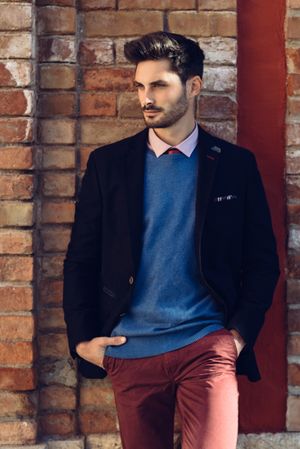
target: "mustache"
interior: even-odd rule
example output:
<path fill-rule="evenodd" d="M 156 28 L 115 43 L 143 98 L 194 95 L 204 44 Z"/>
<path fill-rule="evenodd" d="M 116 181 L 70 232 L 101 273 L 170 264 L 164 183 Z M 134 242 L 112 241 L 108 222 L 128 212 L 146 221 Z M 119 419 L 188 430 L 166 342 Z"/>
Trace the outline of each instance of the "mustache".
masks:
<path fill-rule="evenodd" d="M 163 110 L 161 108 L 157 108 L 153 106 L 150 105 L 142 107 L 142 111 L 159 111 Z"/>

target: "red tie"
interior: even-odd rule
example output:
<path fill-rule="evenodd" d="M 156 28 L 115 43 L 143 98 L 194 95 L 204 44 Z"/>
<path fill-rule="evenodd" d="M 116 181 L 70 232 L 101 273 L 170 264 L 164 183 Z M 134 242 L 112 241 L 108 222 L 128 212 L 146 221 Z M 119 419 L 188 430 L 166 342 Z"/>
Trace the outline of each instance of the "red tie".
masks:
<path fill-rule="evenodd" d="M 166 154 L 172 154 L 181 153 L 179 152 L 181 151 L 176 148 L 172 148 L 172 147 L 168 149 L 163 153 Z"/>

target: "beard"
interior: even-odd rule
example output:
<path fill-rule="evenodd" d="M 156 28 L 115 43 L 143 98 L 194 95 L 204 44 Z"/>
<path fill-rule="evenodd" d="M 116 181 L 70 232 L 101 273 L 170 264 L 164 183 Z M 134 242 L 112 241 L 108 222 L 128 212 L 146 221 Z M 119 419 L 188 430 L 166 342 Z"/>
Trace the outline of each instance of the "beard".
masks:
<path fill-rule="evenodd" d="M 166 128 L 171 126 L 177 122 L 180 118 L 184 116 L 188 109 L 189 104 L 186 95 L 186 91 L 185 93 L 184 89 L 182 94 L 179 98 L 177 102 L 170 106 L 170 109 L 166 111 L 162 108 L 158 108 L 150 105 L 147 107 L 142 108 L 142 110 L 155 110 L 160 111 L 159 116 L 150 117 L 143 114 L 143 116 L 146 126 L 150 128 Z"/>

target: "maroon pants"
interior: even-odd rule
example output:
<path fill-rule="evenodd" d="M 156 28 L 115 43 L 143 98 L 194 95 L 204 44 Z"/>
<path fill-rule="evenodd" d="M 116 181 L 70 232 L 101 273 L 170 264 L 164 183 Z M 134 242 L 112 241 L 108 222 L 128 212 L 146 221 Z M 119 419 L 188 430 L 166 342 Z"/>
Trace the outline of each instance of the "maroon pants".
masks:
<path fill-rule="evenodd" d="M 233 336 L 229 330 L 223 329 L 213 332 L 182 348 L 151 357 L 128 359 L 117 358 L 105 355 L 103 363 L 112 384 L 120 427 L 120 433 L 123 449 L 173 449 L 173 442 L 175 405 L 177 405 L 182 425 L 181 429 L 182 449 L 236 449 L 238 433 L 238 400 L 239 394 L 236 373 L 237 351 Z"/>

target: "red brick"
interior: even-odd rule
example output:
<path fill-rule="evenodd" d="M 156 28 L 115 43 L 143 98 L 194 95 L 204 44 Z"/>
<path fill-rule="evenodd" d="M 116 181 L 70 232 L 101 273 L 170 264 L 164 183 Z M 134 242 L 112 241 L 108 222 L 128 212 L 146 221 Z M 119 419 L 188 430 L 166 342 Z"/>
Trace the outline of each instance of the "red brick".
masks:
<path fill-rule="evenodd" d="M 48 359 L 41 359 L 39 362 L 39 380 L 42 385 L 63 385 L 75 388 L 77 387 L 77 377 L 76 362 L 70 356 L 69 358 L 59 359 L 52 359 L 50 364 Z"/>
<path fill-rule="evenodd" d="M 171 12 L 169 15 L 169 27 L 171 32 L 181 33 L 183 28 L 189 30 L 189 36 L 220 36 L 235 37 L 237 33 L 236 26 L 236 14 L 229 12 L 215 12 L 211 13 L 203 12 L 195 13 L 197 12 Z"/>
<path fill-rule="evenodd" d="M 54 90 L 63 89 L 71 89 L 75 88 L 75 82 L 76 78 L 75 73 L 75 68 L 76 67 L 62 64 L 55 64 L 47 65 L 45 64 L 40 67 L 40 85 L 41 89 L 56 89 Z"/>
<path fill-rule="evenodd" d="M 75 0 L 36 0 L 36 5 L 41 6 L 49 5 L 66 6 L 75 6 Z"/>
<path fill-rule="evenodd" d="M 66 147 L 62 146 L 56 147 L 51 146 L 49 147 L 43 147 L 43 169 L 75 169 L 75 150 L 66 145 Z"/>
<path fill-rule="evenodd" d="M 65 325 L 63 311 L 62 307 L 46 307 L 48 308 L 44 308 L 40 309 L 39 314 L 39 328 L 43 330 L 53 331 L 60 330 L 65 330 Z"/>
<path fill-rule="evenodd" d="M 46 280 L 41 281 L 40 286 L 39 293 L 40 291 L 40 300 L 42 305 L 50 305 L 62 306 L 63 283 L 61 280 L 50 280 L 46 279 Z"/>
<path fill-rule="evenodd" d="M 291 223 L 300 225 L 300 206 L 299 204 L 295 204 L 292 203 L 288 204 L 287 203 L 288 213 L 288 224 L 292 224 Z"/>
<path fill-rule="evenodd" d="M 62 386 L 53 385 L 51 386 L 45 387 L 40 390 L 40 410 L 54 410 L 60 409 L 71 410 L 76 408 L 76 393 L 75 389 L 69 388 Z"/>
<path fill-rule="evenodd" d="M 286 173 L 289 174 L 296 174 L 300 173 L 300 150 L 297 150 L 289 149 L 286 154 Z"/>
<path fill-rule="evenodd" d="M 288 274 L 290 278 L 300 278 L 300 255 L 299 253 L 295 253 L 293 254 L 289 254 L 287 260 L 288 270 L 287 274 Z"/>
<path fill-rule="evenodd" d="M 57 278 L 62 276 L 63 274 L 63 265 L 64 255 L 60 256 L 48 256 L 44 257 L 43 256 L 42 267 L 42 273 L 45 278 Z"/>
<path fill-rule="evenodd" d="M 67 144 L 75 144 L 75 121 L 73 120 L 62 119 L 56 120 L 48 119 L 44 119 L 39 122 L 40 127 L 39 132 L 40 138 L 40 142 L 44 144 L 60 144 L 58 143 Z"/>
<path fill-rule="evenodd" d="M 291 385 L 296 386 L 300 386 L 300 365 L 298 364 L 288 364 L 288 384 Z"/>
<path fill-rule="evenodd" d="M 73 37 L 65 36 L 58 36 L 56 37 L 41 37 L 39 40 L 39 61 L 44 62 L 52 61 L 55 62 L 76 62 L 75 45 L 75 41 Z"/>
<path fill-rule="evenodd" d="M 0 121 L 0 143 L 7 143 L 28 142 L 32 142 L 32 119 L 22 118 L 2 118 Z"/>
<path fill-rule="evenodd" d="M 300 48 L 287 48 L 286 50 L 287 60 L 288 72 L 291 73 L 295 73 L 300 74 Z"/>
<path fill-rule="evenodd" d="M 30 147 L 21 146 L 19 147 L 2 147 L 0 153 L 0 169 L 32 169 L 33 165 L 32 148 Z"/>
<path fill-rule="evenodd" d="M 14 225 L 19 226 L 31 226 L 33 223 L 33 203 L 28 203 L 15 201 L 6 201 L 4 202 L 0 202 L 0 226 L 12 226 Z"/>
<path fill-rule="evenodd" d="M 1 4 L 0 27 L 1 31 L 7 30 L 11 31 L 18 30 L 29 30 L 31 27 L 32 9 L 32 5 L 24 5 L 26 4 L 21 5 L 15 4 L 11 2 L 10 4 Z"/>
<path fill-rule="evenodd" d="M 26 58 L 28 59 L 32 57 L 31 34 L 29 33 L 22 32 L 18 33 L 9 34 L 1 33 L 0 36 L 0 58 Z"/>
<path fill-rule="evenodd" d="M 300 17 L 298 16 L 287 17 L 287 38 L 295 39 L 300 38 Z"/>
<path fill-rule="evenodd" d="M 33 344 L 30 342 L 0 342 L 0 364 L 3 365 L 22 364 L 20 365 L 27 364 L 32 364 L 34 360 L 34 355 Z"/>
<path fill-rule="evenodd" d="M 83 70 L 83 88 L 89 90 L 89 89 L 94 90 L 117 91 L 122 91 L 130 89 L 133 89 L 133 82 L 134 70 L 127 68 L 98 68 L 92 69 L 88 68 Z"/>
<path fill-rule="evenodd" d="M 2 174 L 0 177 L 0 199 L 28 199 L 32 198 L 33 194 L 33 175 L 17 174 Z"/>
<path fill-rule="evenodd" d="M 199 0 L 199 7 L 198 5 L 199 10 L 230 10 L 235 11 L 237 7 L 237 0 Z"/>
<path fill-rule="evenodd" d="M 300 145 L 300 122 L 298 123 L 288 123 L 286 126 L 286 142 L 288 146 L 295 145 Z"/>
<path fill-rule="evenodd" d="M 41 230 L 41 238 L 42 248 L 44 252 L 65 252 L 70 239 L 70 229 L 54 228 L 50 228 Z"/>
<path fill-rule="evenodd" d="M 74 203 L 66 202 L 57 203 L 57 202 L 48 201 L 43 203 L 42 208 L 42 223 L 71 223 L 74 221 L 74 217 L 75 207 Z"/>
<path fill-rule="evenodd" d="M 0 87 L 18 87 L 27 86 L 31 83 L 32 77 L 32 63 L 29 61 L 8 60 L 0 62 Z"/>
<path fill-rule="evenodd" d="M 26 115 L 30 115 L 32 112 L 32 92 L 28 90 L 0 90 L 0 115 L 11 116 Z"/>
<path fill-rule="evenodd" d="M 143 115 L 141 111 L 141 106 L 136 93 L 126 92 L 122 94 L 121 94 L 118 100 L 118 107 L 119 117 L 122 118 L 143 118 Z"/>
<path fill-rule="evenodd" d="M 288 97 L 288 102 L 287 106 L 288 114 L 291 116 L 300 116 L 300 99 L 298 98 Z"/>
<path fill-rule="evenodd" d="M 81 386 L 80 391 L 80 406 L 82 407 L 86 406 L 101 407 L 101 409 L 105 408 L 109 408 L 114 409 L 115 407 L 115 403 L 113 391 L 110 385 L 96 384 L 98 385 L 93 385 Z"/>
<path fill-rule="evenodd" d="M 116 0 L 79 0 L 80 9 L 85 10 L 92 10 L 97 9 L 95 10 L 104 9 L 116 9 Z"/>
<path fill-rule="evenodd" d="M 68 116 L 75 116 L 75 108 L 76 106 L 75 101 L 76 101 L 74 93 L 53 93 L 51 94 L 40 94 L 38 98 L 38 115 L 41 117 L 49 117 L 57 115 Z"/>
<path fill-rule="evenodd" d="M 300 95 L 300 75 L 298 74 L 292 74 L 287 76 L 287 91 L 288 95 Z"/>
<path fill-rule="evenodd" d="M 0 281 L 29 281 L 33 279 L 33 258 L 28 256 L 0 256 Z"/>
<path fill-rule="evenodd" d="M 289 309 L 288 312 L 288 330 L 291 332 L 299 332 L 300 330 L 300 309 Z"/>
<path fill-rule="evenodd" d="M 76 423 L 74 414 L 65 412 L 66 413 L 48 413 L 45 415 L 41 415 L 39 421 L 40 425 L 40 429 L 43 436 L 48 436 L 57 435 L 66 437 L 75 434 L 75 427 Z"/>
<path fill-rule="evenodd" d="M 0 422 L 0 444 L 18 444 L 22 445 L 27 444 L 33 444 L 36 442 L 37 430 L 37 423 L 34 421 L 28 421 L 23 419 L 16 421 L 10 421 Z"/>
<path fill-rule="evenodd" d="M 234 118 L 237 113 L 237 103 L 233 101 L 230 97 L 224 96 L 206 95 L 202 95 L 199 99 L 198 108 L 198 112 L 197 116 L 203 118 Z"/>
<path fill-rule="evenodd" d="M 87 164 L 88 158 L 90 153 L 94 148 L 94 146 L 82 147 L 80 151 L 80 170 L 81 170 L 85 171 Z"/>
<path fill-rule="evenodd" d="M 38 13 L 37 18 L 37 26 L 38 34 L 71 34 L 75 33 L 75 8 L 64 7 L 54 6 L 47 6 L 36 9 Z"/>
<path fill-rule="evenodd" d="M 8 316 L 0 316 L 0 340 L 9 340 L 11 341 L 20 339 L 27 340 L 31 340 L 34 335 L 34 323 L 33 316 L 17 316 L 12 315 Z"/>
<path fill-rule="evenodd" d="M 114 63 L 114 56 L 113 41 L 110 39 L 94 40 L 96 39 L 86 39 L 80 43 L 79 50 L 79 60 L 81 65 L 89 65 L 98 64 L 105 65 Z"/>
<path fill-rule="evenodd" d="M 80 99 L 80 114 L 83 116 L 116 116 L 116 96 L 112 93 L 82 93 Z"/>
<path fill-rule="evenodd" d="M 10 230 L 0 230 L 0 254 L 28 254 L 32 253 L 32 231 Z"/>
<path fill-rule="evenodd" d="M 13 417 L 17 415 L 33 416 L 36 412 L 36 407 L 35 403 L 37 398 L 36 399 L 36 394 L 30 394 L 11 392 L 0 392 L 0 416 L 5 417 Z"/>
<path fill-rule="evenodd" d="M 290 395 L 289 394 L 287 404 L 286 423 L 286 427 L 287 431 L 299 431 L 300 429 L 300 423 L 299 419 L 300 413 L 300 396 L 296 396 Z"/>
<path fill-rule="evenodd" d="M 70 197 L 74 196 L 75 192 L 75 175 L 70 173 L 65 174 L 63 173 L 53 173 L 45 173 L 42 180 L 43 186 L 42 184 L 43 194 L 48 197 L 52 196 L 59 197 L 65 197 L 69 196 Z"/>
<path fill-rule="evenodd" d="M 39 341 L 40 355 L 43 357 L 48 357 L 63 358 L 69 356 L 69 352 L 66 335 L 64 334 L 57 334 L 51 333 L 53 334 L 41 335 L 39 337 Z"/>
<path fill-rule="evenodd" d="M 172 10 L 177 10 L 196 9 L 196 0 L 152 0 L 150 3 L 149 0 L 119 0 L 119 9 L 137 9 Z"/>
<path fill-rule="evenodd" d="M 288 338 L 287 355 L 290 356 L 299 356 L 300 354 L 300 335 L 289 335 Z"/>
<path fill-rule="evenodd" d="M 162 13 L 157 11 L 145 12 L 141 14 L 137 11 L 120 11 L 116 12 L 106 11 L 89 11 L 84 16 L 84 25 L 83 27 L 85 36 L 90 37 L 105 36 L 103 37 L 112 36 L 134 36 L 160 30 L 163 29 L 163 17 Z"/>
<path fill-rule="evenodd" d="M 9 368 L 1 367 L 0 372 L 0 390 L 16 390 L 23 391 L 32 390 L 36 388 L 37 383 L 37 379 L 36 372 L 35 368 Z"/>
<path fill-rule="evenodd" d="M 99 433 L 114 432 L 118 431 L 116 424 L 116 411 L 111 409 L 87 410 L 81 409 L 79 416 L 80 428 L 81 432 L 85 435 L 92 433 Z"/>
<path fill-rule="evenodd" d="M 91 120 L 85 120 L 81 122 L 81 142 L 85 144 L 92 144 L 99 145 L 113 142 L 122 139 L 138 132 L 145 127 L 143 122 L 127 121 L 118 122 L 117 120 L 111 122 L 103 120 L 89 119 Z"/>
<path fill-rule="evenodd" d="M 0 295 L 1 299 L 0 304 L 0 311 L 3 312 L 26 311 L 31 311 L 33 307 L 33 294 L 32 287 L 14 286 L 0 286 Z"/>
<path fill-rule="evenodd" d="M 288 0 L 288 8 L 292 9 L 293 8 L 297 9 L 299 8 L 300 10 L 300 0 Z"/>

